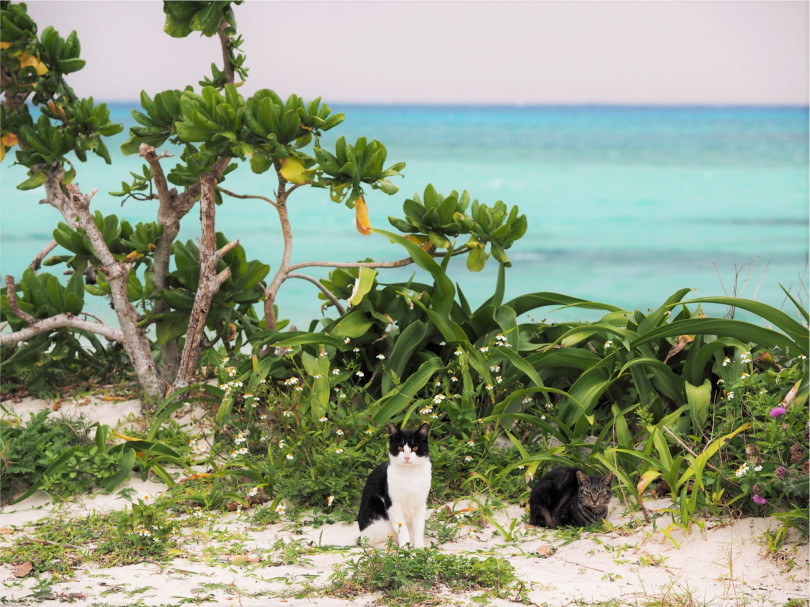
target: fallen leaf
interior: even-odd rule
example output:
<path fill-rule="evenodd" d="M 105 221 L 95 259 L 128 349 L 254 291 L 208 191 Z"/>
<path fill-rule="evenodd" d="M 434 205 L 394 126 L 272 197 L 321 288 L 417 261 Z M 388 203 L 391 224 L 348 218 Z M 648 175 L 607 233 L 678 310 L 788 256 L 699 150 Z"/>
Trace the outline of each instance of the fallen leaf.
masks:
<path fill-rule="evenodd" d="M 0 529 L 0 535 L 10 535 L 14 533 L 12 529 L 5 527 L 1 528 Z"/>
<path fill-rule="evenodd" d="M 31 571 L 33 567 L 31 561 L 26 561 L 26 562 L 14 568 L 12 572 L 15 577 L 19 578 L 23 578 L 27 576 Z"/>
<path fill-rule="evenodd" d="M 552 546 L 548 544 L 541 544 L 535 551 L 539 556 L 543 557 L 547 557 L 551 555 L 554 551 Z"/>

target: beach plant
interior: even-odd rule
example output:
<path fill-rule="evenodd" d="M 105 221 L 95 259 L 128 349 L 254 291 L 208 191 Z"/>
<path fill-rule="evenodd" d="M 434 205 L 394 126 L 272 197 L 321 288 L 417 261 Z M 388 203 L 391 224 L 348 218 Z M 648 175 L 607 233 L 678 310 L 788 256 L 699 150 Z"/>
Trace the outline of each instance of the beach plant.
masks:
<path fill-rule="evenodd" d="M 246 61 L 231 2 L 165 2 L 166 33 L 180 39 L 194 32 L 218 40 L 223 61 L 198 86 L 141 95 L 141 109 L 132 112 L 136 123 L 121 151 L 141 156 L 146 164 L 114 195 L 157 203 L 156 221 L 133 226 L 116 216 L 90 212 L 91 197 L 76 186 L 74 158 L 83 163 L 89 150 L 112 162 L 103 138 L 123 129 L 110 121 L 106 105 L 77 97 L 65 78 L 85 65 L 75 31 L 64 39 L 50 27 L 39 35 L 23 4 L 3 3 L 2 153 L 14 148 L 17 162 L 28 168 L 28 179 L 18 187 L 25 189 L 44 187 L 47 201 L 63 214 L 53 239 L 39 254 L 24 282 L 40 284 L 53 277 L 36 277 L 40 265 L 66 264 L 71 277 L 66 290 L 57 284 L 39 291 L 45 302 L 7 276 L 0 311 L 12 329 L 0 335 L 0 344 L 11 354 L 19 344 L 44 333 L 52 340 L 65 331 L 101 335 L 123 346 L 145 395 L 154 402 L 196 380 L 201 351 L 219 341 L 236 352 L 260 325 L 271 332 L 283 328 L 274 303 L 280 286 L 291 277 L 305 279 L 316 285 L 342 318 L 347 309 L 327 286 L 300 270 L 313 267 L 356 268 L 361 276 L 347 304 L 358 304 L 377 270 L 416 262 L 412 256 L 393 262 L 291 262 L 293 235 L 288 209 L 292 193 L 303 186 L 326 189 L 331 200 L 354 209 L 359 233 L 402 238 L 370 227 L 365 196 L 375 190 L 390 196 L 399 190 L 390 179 L 400 176 L 405 163 L 386 165 L 387 151 L 383 143 L 363 136 L 352 142 L 341 136 L 327 150 L 320 137 L 345 119 L 318 98 L 307 103 L 295 94 L 284 100 L 267 87 L 245 98 L 237 88 L 247 77 Z M 511 265 L 505 251 L 526 232 L 526 217 L 498 200 L 493 206 L 472 201 L 466 192 L 442 196 L 429 184 L 421 197 L 415 195 L 404 202 L 405 219 L 391 218 L 392 225 L 407 232 L 408 240 L 422 256 L 444 258 L 467 254 L 469 270 L 479 271 L 491 255 L 503 266 Z M 270 267 L 257 261 L 246 262 L 238 242 L 216 233 L 215 211 L 225 198 L 265 200 L 277 213 L 285 249 L 273 277 L 264 282 Z M 234 192 L 222 186 L 229 172 L 246 163 L 254 173 L 276 177 L 273 196 Z M 82 313 L 84 293 L 110 298 L 119 326 L 113 328 Z M 201 223 L 199 244 L 177 242 L 180 224 L 199 200 Z M 444 312 L 453 300 L 443 281 L 434 311 Z M 167 172 L 164 161 L 176 154 L 181 161 Z M 44 259 L 58 244 L 70 253 Z M 252 308 L 263 301 L 262 322 Z M 263 356 L 276 346 L 266 340 Z M 167 143 L 174 153 L 156 151 Z"/>
<path fill-rule="evenodd" d="M 341 596 L 353 596 L 358 592 L 382 592 L 384 604 L 422 603 L 442 586 L 454 590 L 485 590 L 494 597 L 503 597 L 512 592 L 521 593 L 517 587 L 514 569 L 504 558 L 492 556 L 481 558 L 450 554 L 426 549 L 413 550 L 391 546 L 385 551 L 367 550 L 359 557 L 337 567 L 331 577 L 333 584 L 329 591 L 330 595 Z"/>

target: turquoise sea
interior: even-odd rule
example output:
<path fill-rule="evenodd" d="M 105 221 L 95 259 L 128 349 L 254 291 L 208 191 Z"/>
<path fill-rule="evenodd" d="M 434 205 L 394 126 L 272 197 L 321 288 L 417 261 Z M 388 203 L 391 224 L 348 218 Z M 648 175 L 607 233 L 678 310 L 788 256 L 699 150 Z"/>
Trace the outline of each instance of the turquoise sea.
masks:
<path fill-rule="evenodd" d="M 806 285 L 809 232 L 808 108 L 618 107 L 361 106 L 333 104 L 348 119 L 328 138 L 364 136 L 382 141 L 388 149 L 388 165 L 401 160 L 407 163 L 397 196 L 369 192 L 367 198 L 372 226 L 388 229 L 387 215 L 401 215 L 402 200 L 432 183 L 441 192 L 465 189 L 482 202 L 516 204 L 529 220 L 529 232 L 507 252 L 515 265 L 507 271 L 507 297 L 538 291 L 552 291 L 641 310 L 656 307 L 678 288 L 690 287 L 702 296 L 732 294 L 737 273 L 737 293 L 793 312 L 778 284 L 797 292 Z M 299 189 L 289 200 L 294 237 L 293 263 L 314 260 L 395 260 L 404 252 L 380 236 L 361 236 L 354 228 L 354 212 L 329 200 L 328 191 Z M 25 173 L 6 159 L 3 165 L 0 204 L 0 272 L 19 276 L 40 248 L 50 241 L 59 213 L 40 203 L 43 191 L 22 192 L 15 189 Z M 249 258 L 261 259 L 275 271 L 283 247 L 275 211 L 264 202 L 227 199 L 217 214 L 217 229 L 242 242 Z M 110 197 L 130 171 L 140 172 L 140 159 L 117 154 L 111 167 L 98 160 L 79 166 L 78 181 L 85 192 L 98 187 L 92 208 L 121 215 L 133 222 L 154 220 L 156 204 Z M 280 317 L 291 319 L 300 327 L 320 315 L 321 302 L 310 282 L 290 279 L 279 293 Z M 491 294 L 497 265 L 491 259 L 483 273 L 469 273 L 462 261 L 451 264 L 451 275 L 474 306 Z M 237 192 L 273 196 L 273 179 L 254 175 L 247 166 L 229 175 L 223 186 Z M 586 311 L 538 311 L 531 316 L 538 320 L 593 318 Z M 127 103 L 111 105 L 113 117 L 127 126 L 132 123 Z M 381 281 L 400 281 L 419 271 L 414 267 L 381 274 Z M 185 239 L 198 237 L 198 222 L 195 217 L 180 235 Z M 113 153 L 126 138 L 125 132 L 108 144 Z M 314 268 L 312 276 L 325 276 L 327 272 Z"/>

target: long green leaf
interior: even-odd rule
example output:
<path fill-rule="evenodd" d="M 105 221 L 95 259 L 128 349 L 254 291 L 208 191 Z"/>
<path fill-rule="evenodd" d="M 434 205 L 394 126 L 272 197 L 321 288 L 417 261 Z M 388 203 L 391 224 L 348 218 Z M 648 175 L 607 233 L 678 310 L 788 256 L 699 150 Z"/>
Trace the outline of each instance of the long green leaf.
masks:
<path fill-rule="evenodd" d="M 415 394 L 426 385 L 436 372 L 444 368 L 441 360 L 437 357 L 432 357 L 421 365 L 403 384 L 401 388 L 393 390 L 392 393 L 387 394 L 380 400 L 381 406 L 373 418 L 376 425 L 388 421 L 405 409 L 412 400 Z"/>

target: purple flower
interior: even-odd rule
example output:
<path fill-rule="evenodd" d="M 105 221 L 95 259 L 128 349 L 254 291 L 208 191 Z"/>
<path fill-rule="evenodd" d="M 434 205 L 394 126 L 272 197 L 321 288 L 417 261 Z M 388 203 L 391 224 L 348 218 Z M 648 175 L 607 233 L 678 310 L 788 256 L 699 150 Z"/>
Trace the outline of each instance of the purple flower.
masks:
<path fill-rule="evenodd" d="M 752 495 L 752 497 L 753 501 L 758 504 L 763 505 L 767 503 L 767 500 L 756 493 Z"/>
<path fill-rule="evenodd" d="M 776 477 L 781 479 L 782 478 L 786 475 L 786 470 L 785 466 L 780 466 L 775 470 L 775 475 Z"/>
<path fill-rule="evenodd" d="M 776 418 L 781 416 L 785 414 L 787 412 L 786 411 L 785 407 L 779 406 L 772 408 L 769 414 L 771 418 Z"/>

